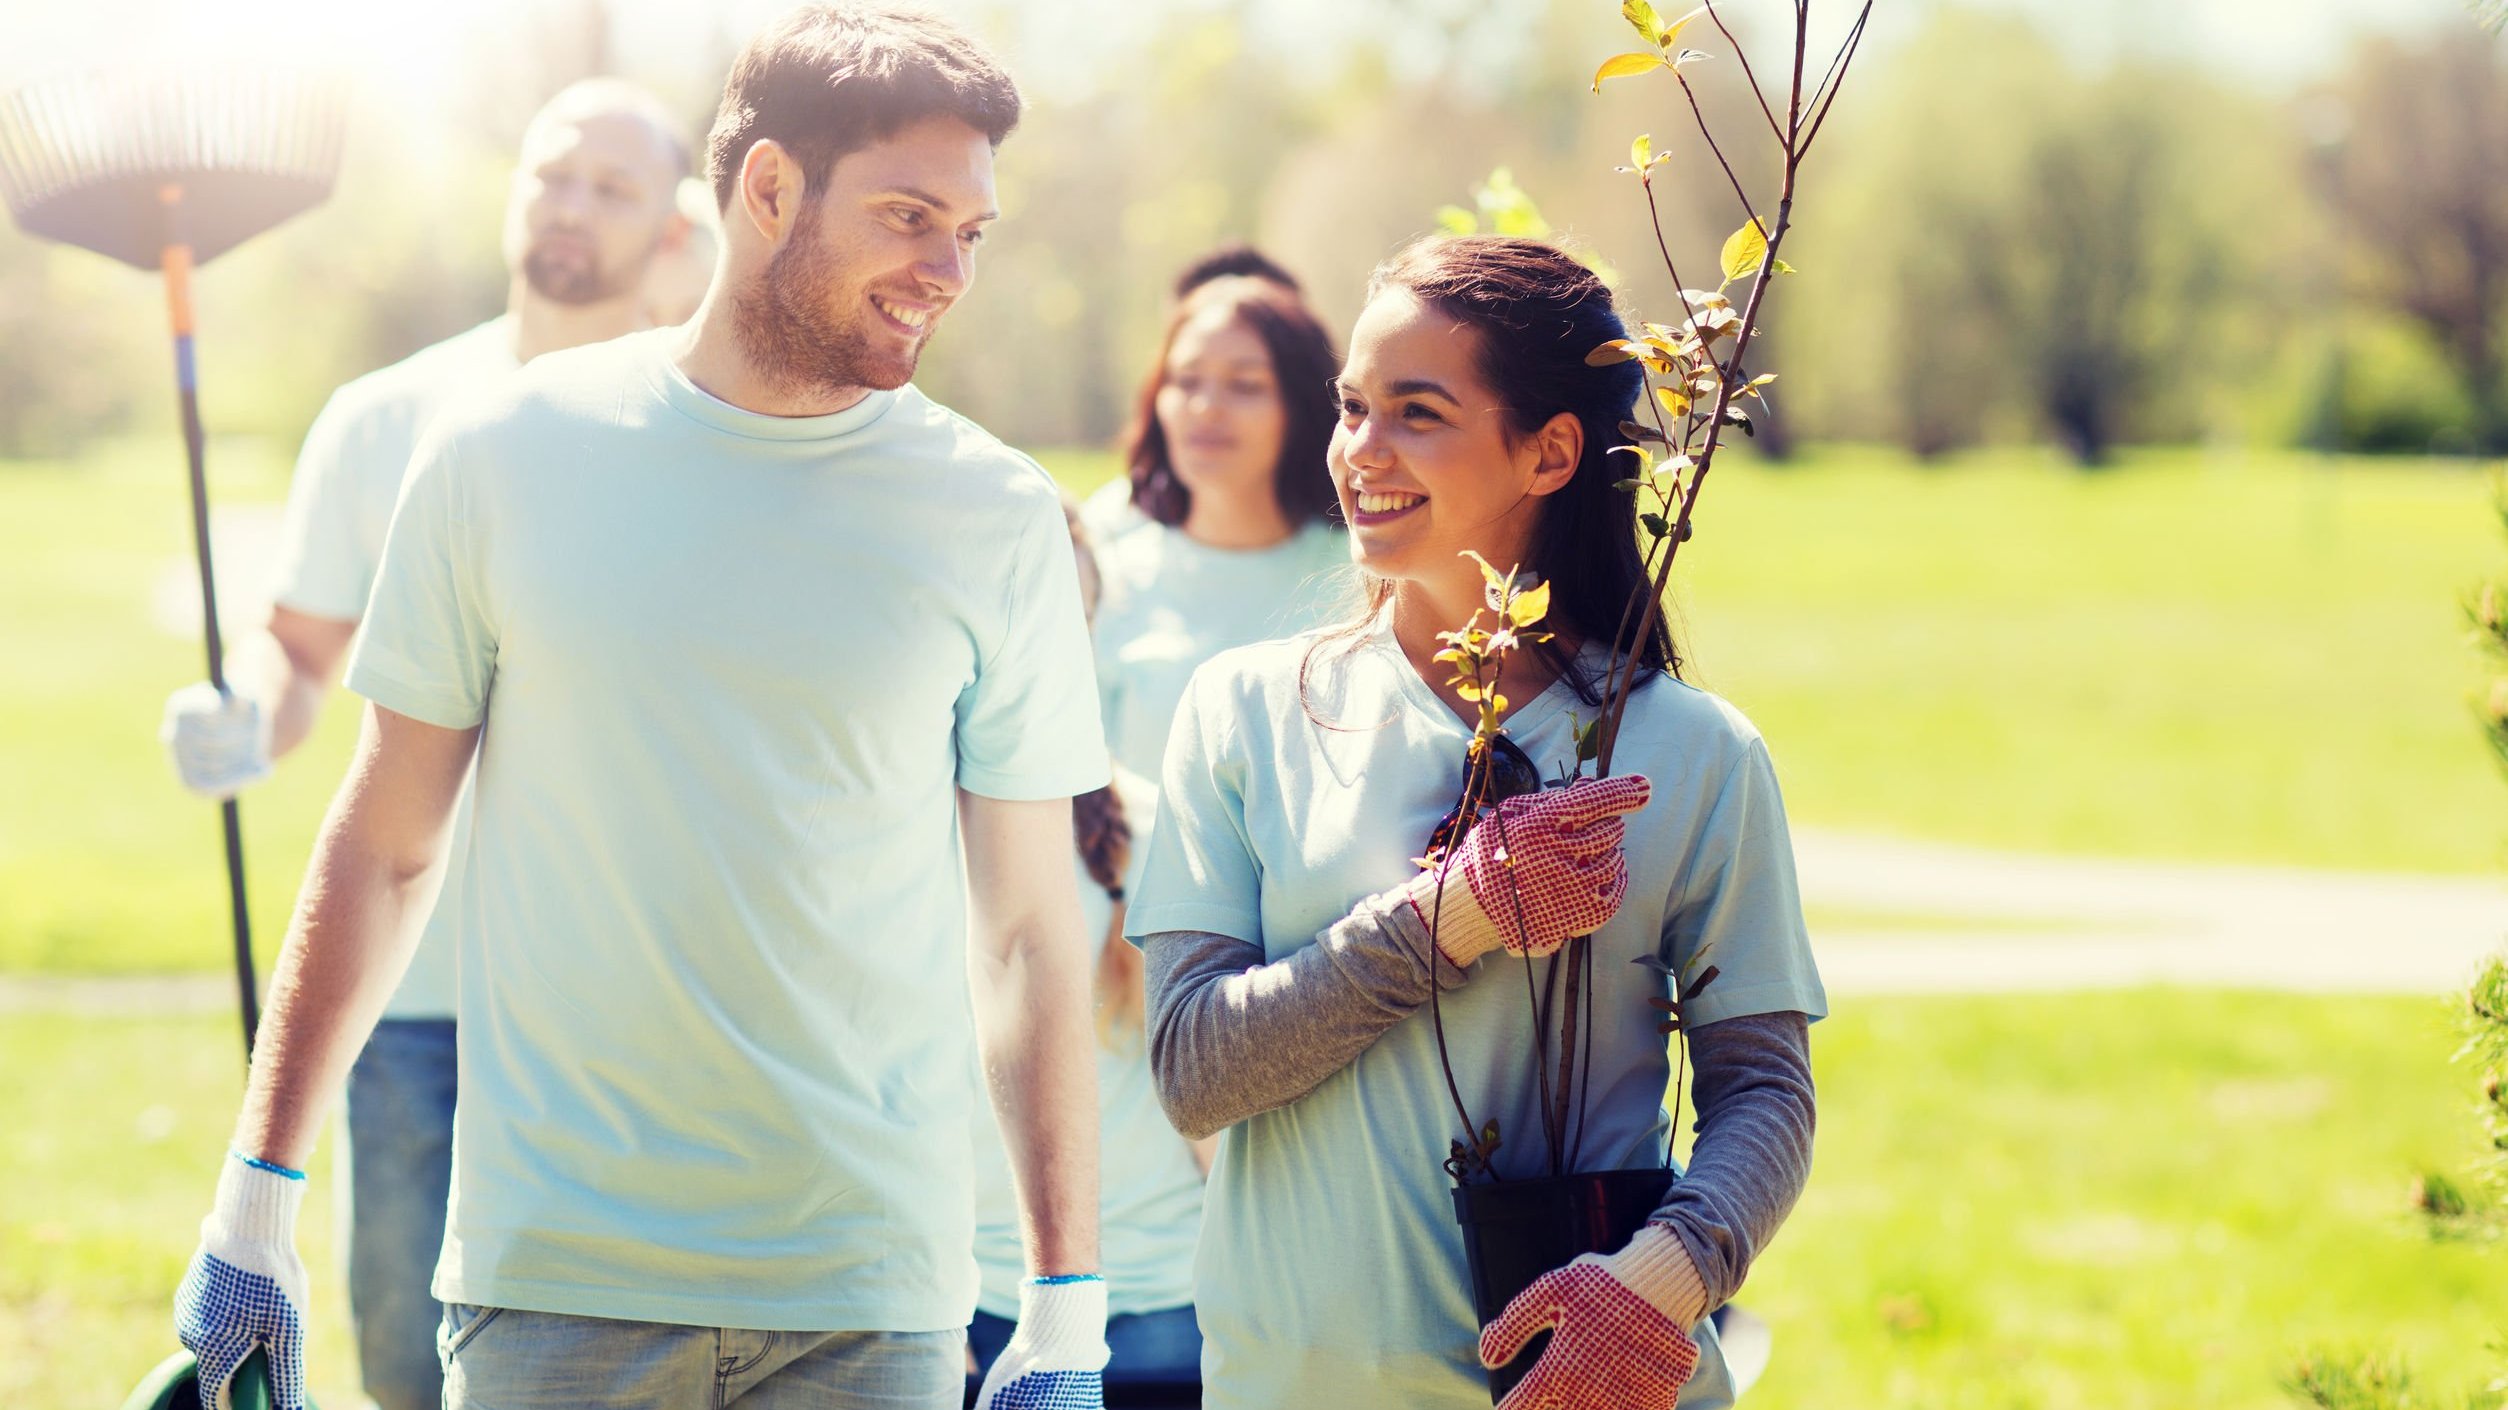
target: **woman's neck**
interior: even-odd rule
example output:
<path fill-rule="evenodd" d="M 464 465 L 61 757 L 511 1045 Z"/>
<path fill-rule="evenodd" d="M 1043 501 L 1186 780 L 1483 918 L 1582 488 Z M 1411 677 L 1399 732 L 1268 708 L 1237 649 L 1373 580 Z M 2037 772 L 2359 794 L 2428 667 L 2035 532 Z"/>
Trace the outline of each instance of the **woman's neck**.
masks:
<path fill-rule="evenodd" d="M 1457 697 L 1445 684 L 1454 673 L 1450 664 L 1433 659 L 1448 646 L 1438 634 L 1460 630 L 1478 608 L 1483 629 L 1495 629 L 1494 613 L 1487 610 L 1482 578 L 1469 560 L 1458 560 L 1465 572 L 1448 581 L 1403 580 L 1395 583 L 1392 601 L 1392 628 L 1395 641 L 1410 665 L 1441 699 L 1467 723 L 1478 724 L 1478 707 Z M 1520 706 L 1542 693 L 1559 677 L 1554 654 L 1526 642 L 1502 655 L 1498 688 L 1513 706 Z M 1553 645 L 1573 646 L 1563 638 Z"/>
<path fill-rule="evenodd" d="M 1267 485 L 1258 493 L 1223 496 L 1205 491 L 1193 492 L 1181 530 L 1189 538 L 1209 548 L 1245 551 L 1271 547 L 1287 540 L 1296 530 Z"/>

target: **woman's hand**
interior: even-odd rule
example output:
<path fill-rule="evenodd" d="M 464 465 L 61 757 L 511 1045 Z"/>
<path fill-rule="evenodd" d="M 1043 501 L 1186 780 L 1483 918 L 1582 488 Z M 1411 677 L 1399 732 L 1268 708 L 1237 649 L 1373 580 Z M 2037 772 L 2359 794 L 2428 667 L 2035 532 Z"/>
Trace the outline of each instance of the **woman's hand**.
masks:
<path fill-rule="evenodd" d="M 1700 1352 L 1684 1329 L 1704 1314 L 1704 1293 L 1694 1266 L 1679 1240 L 1660 1225 L 1647 1225 L 1620 1253 L 1587 1255 L 1534 1281 L 1483 1331 L 1478 1348 L 1483 1365 L 1495 1368 L 1514 1359 L 1534 1335 L 1547 1329 L 1553 1334 L 1537 1365 L 1507 1394 L 1497 1410 L 1672 1410 Z"/>
<path fill-rule="evenodd" d="M 1464 967 L 1495 948 L 1528 958 L 1552 954 L 1571 937 L 1592 933 L 1616 914 L 1629 884 L 1623 853 L 1624 816 L 1646 805 L 1651 787 L 1642 775 L 1625 775 L 1507 798 L 1492 814 L 1481 817 L 1443 864 L 1407 884 L 1405 896 L 1449 962 Z"/>

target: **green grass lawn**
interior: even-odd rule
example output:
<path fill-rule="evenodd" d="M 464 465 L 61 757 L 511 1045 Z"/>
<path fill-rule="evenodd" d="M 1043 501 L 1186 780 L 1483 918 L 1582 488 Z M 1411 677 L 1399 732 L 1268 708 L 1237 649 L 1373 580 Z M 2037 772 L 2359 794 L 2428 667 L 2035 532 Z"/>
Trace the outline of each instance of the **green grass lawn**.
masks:
<path fill-rule="evenodd" d="M 1782 471 L 1734 462 L 1704 487 L 1682 600 L 1694 678 L 1739 703 L 1766 733 L 1799 821 L 2010 848 L 2422 871 L 2490 871 L 2508 859 L 2508 793 L 2481 748 L 2467 701 L 2479 674 L 2457 604 L 2468 585 L 2508 563 L 2484 477 L 2436 464 L 2354 461 L 2335 469 L 2299 456 L 2150 452 L 2089 477 L 2007 451 L 1927 472 L 1887 453 L 1832 449 Z"/>
<path fill-rule="evenodd" d="M 1928 470 L 1881 453 L 1839 448 L 1777 471 L 1736 459 L 1708 484 L 1679 618 L 1693 678 L 1732 697 L 1769 735 L 1797 822 L 2028 849 L 2465 873 L 2496 868 L 2508 830 L 2501 785 L 2471 727 L 2466 697 L 2479 675 L 2454 605 L 2464 587 L 2508 560 L 2479 476 L 2438 464 L 2150 452 L 2088 477 L 2013 451 Z M 198 970 L 222 964 L 224 911 L 215 811 L 175 789 L 154 736 L 163 694 L 200 673 L 197 644 L 148 625 L 150 585 L 189 548 L 177 457 L 151 441 L 99 454 L 77 468 L 2 466 L 0 470 L 0 748 L 0 973 Z M 343 706 L 244 808 L 257 927 L 275 938 L 353 734 L 353 710 Z M 273 501 L 284 493 L 285 456 L 266 446 L 220 444 L 214 457 L 219 502 Z M 1065 482 L 1085 491 L 1115 471 L 1110 456 L 1085 452 L 1046 457 Z"/>
<path fill-rule="evenodd" d="M 170 1300 L 197 1239 L 242 1096 L 243 1074 L 233 1016 L 99 1018 L 83 1014 L 0 1014 L 0 1070 L 18 1076 L 0 1084 L 0 1403 L 63 1409 L 116 1406 L 140 1375 L 174 1350 Z M 324 1141 L 309 1173 L 315 1185 L 301 1208 L 299 1248 L 315 1286 L 309 1369 L 316 1400 L 336 1408 L 359 1405 L 335 1222 L 330 1140 Z"/>
<path fill-rule="evenodd" d="M 2401 1353 L 2432 1386 L 2480 1384 L 2486 1339 L 2508 1331 L 2497 1246 L 2432 1236 L 2409 1205 L 2417 1171 L 2462 1168 L 2477 1143 L 2445 1006 L 2435 1001 L 2327 999 L 2152 991 L 2091 997 L 1877 1002 L 1853 1005 L 1814 1032 L 1823 1109 L 1813 1185 L 1749 1285 L 1744 1301 L 1775 1324 L 1778 1352 L 1770 1377 L 1747 1403 L 1765 1410 L 1960 1410 L 1964 1407 L 2245 1410 L 2287 1405 L 2277 1379 L 2303 1349 L 2323 1345 Z M 47 1073 L 47 1081 L 0 1083 L 0 1403 L 104 1407 L 168 1348 L 168 1298 L 190 1251 L 241 1086 L 229 1017 L 105 1019 L 16 1016 L 0 1021 L 0 1071 Z M 314 1390 L 327 1404 L 348 1406 L 353 1383 L 325 1160 L 308 1201 L 302 1250 L 315 1279 Z"/>
<path fill-rule="evenodd" d="M 1744 1294 L 1776 1326 L 1778 1353 L 1767 1382 L 1746 1403 L 1803 1410 L 2238 1409 L 2289 1404 L 2278 1383 L 2303 1349 L 2398 1353 L 2432 1386 L 2478 1387 L 2503 1365 L 2485 1346 L 2508 1332 L 2497 1246 L 2435 1235 L 2410 1202 L 2419 1170 L 2461 1171 L 2477 1152 L 2470 1073 L 2446 1060 L 2456 1044 L 2449 1007 L 2436 1001 L 2331 999 L 2154 990 L 2091 996 L 1881 1001 L 1852 1005 L 1814 1031 L 1822 1114 L 1812 1186 Z"/>

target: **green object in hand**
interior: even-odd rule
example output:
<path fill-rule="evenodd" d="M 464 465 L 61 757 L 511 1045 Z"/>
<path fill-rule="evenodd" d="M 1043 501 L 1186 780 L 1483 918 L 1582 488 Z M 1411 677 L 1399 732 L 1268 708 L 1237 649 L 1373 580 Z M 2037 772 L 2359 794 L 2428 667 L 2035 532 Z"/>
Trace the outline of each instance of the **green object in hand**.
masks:
<path fill-rule="evenodd" d="M 206 1410 L 199 1401 L 196 1364 L 191 1352 L 177 1352 L 158 1365 L 134 1388 L 121 1410 Z M 230 1410 L 269 1410 L 271 1403 L 269 1377 L 263 1353 L 256 1351 L 238 1368 L 230 1386 Z M 309 1396 L 306 1410 L 319 1410 Z"/>

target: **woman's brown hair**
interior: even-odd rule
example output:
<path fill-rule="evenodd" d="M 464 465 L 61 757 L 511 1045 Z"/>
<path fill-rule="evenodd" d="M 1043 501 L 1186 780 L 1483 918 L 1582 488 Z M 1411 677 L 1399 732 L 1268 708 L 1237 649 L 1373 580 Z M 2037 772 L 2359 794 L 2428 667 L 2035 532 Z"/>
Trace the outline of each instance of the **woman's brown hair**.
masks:
<path fill-rule="evenodd" d="M 1145 516 L 1172 527 L 1183 524 L 1190 508 L 1191 494 L 1174 471 L 1166 435 L 1156 413 L 1156 397 L 1166 378 L 1167 359 L 1184 324 L 1214 308 L 1223 308 L 1266 346 L 1285 413 L 1281 452 L 1274 469 L 1274 492 L 1281 511 L 1294 528 L 1319 520 L 1339 521 L 1339 507 L 1324 459 L 1338 415 L 1331 386 L 1339 371 L 1339 356 L 1329 336 L 1296 292 L 1259 276 L 1233 275 L 1212 279 L 1179 301 L 1171 314 L 1155 358 L 1137 394 L 1134 413 L 1120 447 L 1132 486 L 1131 501 Z"/>

